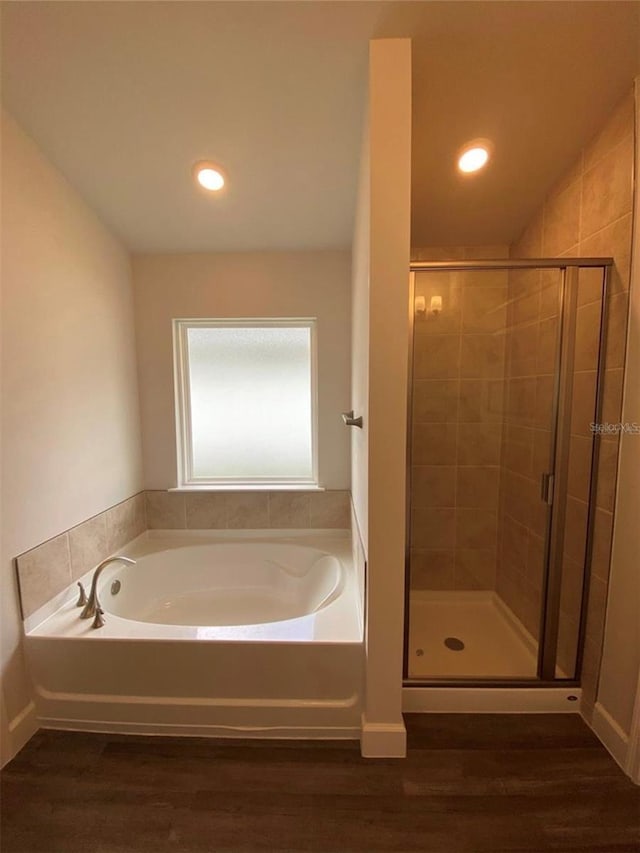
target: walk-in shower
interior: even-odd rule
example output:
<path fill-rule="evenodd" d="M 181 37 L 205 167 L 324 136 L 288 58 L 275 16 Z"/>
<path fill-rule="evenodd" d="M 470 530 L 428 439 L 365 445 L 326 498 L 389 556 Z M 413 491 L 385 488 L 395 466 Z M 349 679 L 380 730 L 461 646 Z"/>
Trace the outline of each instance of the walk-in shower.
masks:
<path fill-rule="evenodd" d="M 411 332 L 409 392 L 405 685 L 575 684 L 579 678 L 593 543 L 592 526 L 601 423 L 603 362 L 605 346 L 607 276 L 610 258 L 418 263 L 411 265 Z"/>

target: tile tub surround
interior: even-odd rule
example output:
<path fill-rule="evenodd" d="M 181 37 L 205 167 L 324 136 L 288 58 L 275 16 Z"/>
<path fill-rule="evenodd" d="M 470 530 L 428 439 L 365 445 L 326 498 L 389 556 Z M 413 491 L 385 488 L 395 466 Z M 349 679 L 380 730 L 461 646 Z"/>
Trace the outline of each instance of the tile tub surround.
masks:
<path fill-rule="evenodd" d="M 91 518 L 17 557 L 16 561 L 23 618 L 27 618 L 101 561 L 146 530 L 145 502 L 143 493 L 139 493 Z"/>
<path fill-rule="evenodd" d="M 598 135 L 587 145 L 547 197 L 511 250 L 511 257 L 544 257 L 550 255 L 584 257 L 614 257 L 609 299 L 608 334 L 604 381 L 603 420 L 614 424 L 620 420 L 631 258 L 634 154 L 634 95 L 630 91 L 616 107 Z M 583 713 L 590 721 L 596 697 L 603 635 L 604 611 L 608 584 L 618 452 L 618 437 L 606 437 L 601 442 L 594 533 L 594 548 L 582 676 Z M 582 369 L 584 362 L 576 365 L 570 472 L 570 504 L 572 529 L 579 533 L 586 505 L 584 498 L 584 466 L 581 462 L 581 428 L 592 394 L 594 372 Z M 581 282 L 579 303 L 582 316 L 596 310 L 594 292 L 587 281 Z M 575 583 L 579 554 L 565 554 L 568 565 L 567 586 Z M 579 339 L 587 364 L 591 354 L 590 341 Z M 566 609 L 569 590 L 565 589 L 565 619 L 572 618 Z"/>
<path fill-rule="evenodd" d="M 350 529 L 350 496 L 348 491 L 302 492 L 195 492 L 190 494 L 164 491 L 149 491 L 140 493 L 112 507 L 19 556 L 16 561 L 23 618 L 27 618 L 104 559 L 148 529 Z"/>
<path fill-rule="evenodd" d="M 150 529 L 349 529 L 351 522 L 351 508 L 349 491 L 337 490 L 310 492 L 293 491 L 225 492 L 205 492 L 149 491 L 145 492 L 147 522 Z"/>

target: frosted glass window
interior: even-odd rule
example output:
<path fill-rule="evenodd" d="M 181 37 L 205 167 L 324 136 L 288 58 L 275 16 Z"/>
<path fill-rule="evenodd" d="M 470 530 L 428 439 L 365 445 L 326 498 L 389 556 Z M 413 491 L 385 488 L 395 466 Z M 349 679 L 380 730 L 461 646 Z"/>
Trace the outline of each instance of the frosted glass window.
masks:
<path fill-rule="evenodd" d="M 178 367 L 181 378 L 178 389 L 179 405 L 182 410 L 183 484 L 222 483 L 315 482 L 314 447 L 314 321 L 209 322 L 177 321 Z"/>

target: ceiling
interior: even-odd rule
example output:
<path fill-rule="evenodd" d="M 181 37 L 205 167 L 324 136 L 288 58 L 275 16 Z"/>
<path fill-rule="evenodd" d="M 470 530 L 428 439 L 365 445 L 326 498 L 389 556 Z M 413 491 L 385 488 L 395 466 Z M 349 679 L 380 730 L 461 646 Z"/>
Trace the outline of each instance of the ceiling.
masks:
<path fill-rule="evenodd" d="M 502 243 L 512 241 L 553 182 L 627 89 L 640 68 L 640 2 L 216 2 L 146 2 L 63 2 L 2 2 L 3 103 L 108 225 L 134 251 L 238 251 L 347 247 L 351 241 L 370 37 L 414 37 L 413 245 Z M 493 140 L 496 157 L 485 173 L 463 181 L 454 171 L 454 153 L 463 142 L 481 135 Z M 195 188 L 189 172 L 199 158 L 218 161 L 229 174 L 228 189 L 218 198 Z"/>
<path fill-rule="evenodd" d="M 553 2 L 455 3 L 448 3 L 438 19 L 414 24 L 414 119 L 412 168 L 413 212 L 413 245 L 476 245 L 513 242 L 553 185 L 602 125 L 613 107 L 633 86 L 633 77 L 640 73 L 640 4 L 636 2 Z M 468 140 L 490 138 L 495 148 L 491 165 L 475 176 L 460 176 L 455 167 L 455 154 Z M 458 6 L 466 7 L 459 21 L 455 13 Z"/>

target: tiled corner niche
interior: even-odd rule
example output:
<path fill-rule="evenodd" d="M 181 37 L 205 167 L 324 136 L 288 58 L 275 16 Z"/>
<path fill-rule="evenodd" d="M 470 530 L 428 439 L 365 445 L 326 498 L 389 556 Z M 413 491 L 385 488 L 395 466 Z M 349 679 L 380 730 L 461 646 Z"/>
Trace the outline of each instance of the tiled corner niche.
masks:
<path fill-rule="evenodd" d="M 348 529 L 350 525 L 350 499 L 348 491 L 300 492 L 231 492 L 225 493 L 148 491 L 139 493 L 18 556 L 16 560 L 22 615 L 26 619 L 104 559 L 148 529 L 195 529 L 228 530 L 239 529 Z"/>

